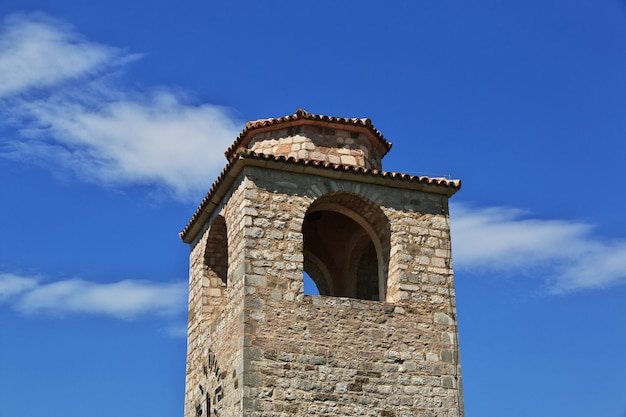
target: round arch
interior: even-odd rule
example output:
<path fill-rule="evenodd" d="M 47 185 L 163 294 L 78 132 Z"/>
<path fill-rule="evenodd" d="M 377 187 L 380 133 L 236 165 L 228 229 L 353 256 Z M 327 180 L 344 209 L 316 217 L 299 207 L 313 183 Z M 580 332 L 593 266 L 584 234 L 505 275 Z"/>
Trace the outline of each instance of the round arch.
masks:
<path fill-rule="evenodd" d="M 319 286 L 325 282 L 328 295 L 377 300 L 384 300 L 386 292 L 386 280 L 389 260 L 390 236 L 390 228 L 388 219 L 379 207 L 369 200 L 359 195 L 345 192 L 339 192 L 322 196 L 312 203 L 307 210 L 302 227 L 304 242 L 304 269 L 318 286 L 321 295 L 325 292 Z"/>

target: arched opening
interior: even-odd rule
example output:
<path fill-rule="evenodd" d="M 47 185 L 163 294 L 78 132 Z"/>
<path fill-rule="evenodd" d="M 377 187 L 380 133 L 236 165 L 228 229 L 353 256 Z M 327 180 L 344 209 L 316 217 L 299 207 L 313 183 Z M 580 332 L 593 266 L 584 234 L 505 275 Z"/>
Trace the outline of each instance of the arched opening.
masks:
<path fill-rule="evenodd" d="M 370 201 L 351 193 L 336 193 L 321 197 L 310 206 L 305 216 L 303 224 L 304 246 L 304 270 L 316 285 L 320 295 L 338 296 L 372 300 L 384 300 L 386 291 L 386 278 L 389 256 L 389 223 L 383 212 Z"/>
<path fill-rule="evenodd" d="M 210 228 L 204 255 L 204 262 L 209 278 L 219 278 L 224 285 L 227 285 L 228 258 L 228 249 L 227 232 L 225 219 L 221 216 L 217 216 L 214 220 Z M 211 279 L 211 286 L 217 286 L 216 284 Z"/>

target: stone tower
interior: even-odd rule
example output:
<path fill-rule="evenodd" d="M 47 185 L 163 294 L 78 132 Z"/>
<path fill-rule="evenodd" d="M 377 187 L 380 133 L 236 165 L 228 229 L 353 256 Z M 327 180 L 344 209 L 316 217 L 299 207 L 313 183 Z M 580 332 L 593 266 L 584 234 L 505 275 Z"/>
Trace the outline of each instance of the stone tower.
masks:
<path fill-rule="evenodd" d="M 457 335 L 455 300 L 451 260 L 448 200 L 460 187 L 460 181 L 383 172 L 381 160 L 392 146 L 368 120 L 322 116 L 299 110 L 293 115 L 249 122 L 226 153 L 228 163 L 181 234 L 183 241 L 190 244 L 189 317 L 185 407 L 185 417 L 338 416 L 455 417 L 464 415 Z M 321 296 L 303 295 L 303 271 L 316 283 Z"/>

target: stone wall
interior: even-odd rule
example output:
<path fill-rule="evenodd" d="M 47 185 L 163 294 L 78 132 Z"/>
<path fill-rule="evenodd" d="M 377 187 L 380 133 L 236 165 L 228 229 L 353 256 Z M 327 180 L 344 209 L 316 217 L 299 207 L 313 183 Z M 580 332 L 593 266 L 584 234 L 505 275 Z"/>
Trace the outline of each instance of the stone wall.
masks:
<path fill-rule="evenodd" d="M 244 395 L 245 416 L 315 416 L 319 415 L 346 416 L 458 416 L 460 399 L 458 367 L 455 343 L 455 328 L 448 317 L 444 320 L 427 313 L 423 309 L 377 302 L 341 298 L 306 296 L 299 302 L 268 303 L 250 315 L 246 328 L 251 340 L 245 354 L 246 385 Z"/>
<path fill-rule="evenodd" d="M 255 152 L 318 161 L 376 169 L 381 169 L 381 163 L 382 155 L 380 151 L 367 137 L 367 133 L 351 130 L 329 127 L 325 128 L 311 125 L 303 125 L 289 128 L 255 134 L 247 147 Z"/>
<path fill-rule="evenodd" d="M 185 417 L 195 417 L 215 415 L 214 410 L 221 415 L 240 416 L 243 392 L 242 381 L 244 371 L 243 366 L 244 322 L 243 318 L 244 292 L 244 277 L 247 263 L 243 247 L 245 229 L 243 221 L 243 207 L 248 203 L 246 186 L 240 182 L 235 184 L 232 192 L 205 226 L 204 230 L 193 243 L 190 257 L 189 312 L 185 405 Z M 219 240 L 224 225 L 227 242 L 227 280 L 222 275 L 223 261 L 210 252 L 221 246 Z M 216 227 L 218 236 L 214 236 Z"/>
<path fill-rule="evenodd" d="M 450 417 L 463 415 L 463 407 L 457 337 L 453 276 L 451 268 L 447 197 L 403 188 L 401 183 L 394 187 L 315 176 L 310 170 L 307 175 L 247 166 L 192 246 L 190 281 L 190 323 L 185 417 L 207 416 L 207 401 L 216 408 L 219 416 L 393 416 Z M 374 236 L 382 236 L 375 249 L 378 259 L 388 263 L 382 267 L 381 301 L 329 296 L 308 296 L 303 294 L 303 223 L 308 211 L 319 202 L 328 210 L 343 203 L 348 206 L 360 200 L 370 202 L 361 209 L 364 222 L 375 221 L 370 228 Z M 211 225 L 220 223 L 222 215 L 226 224 L 228 244 L 228 268 L 227 285 L 219 275 L 219 265 L 204 254 L 208 246 L 212 248 Z M 384 214 L 385 224 L 381 224 L 376 209 Z"/>
<path fill-rule="evenodd" d="M 455 316 L 455 304 L 450 254 L 446 198 L 419 192 L 344 181 L 328 181 L 308 175 L 291 174 L 287 183 L 284 173 L 248 169 L 247 178 L 255 191 L 247 223 L 254 227 L 247 245 L 252 274 L 246 276 L 246 344 L 244 356 L 244 415 L 249 416 L 369 415 L 374 416 L 457 416 L 462 414 L 462 405 Z M 381 302 L 344 298 L 303 296 L 301 292 L 303 260 L 301 253 L 302 222 L 308 207 L 320 197 L 338 192 L 366 197 L 380 207 L 389 219 L 391 248 L 385 301 Z"/>

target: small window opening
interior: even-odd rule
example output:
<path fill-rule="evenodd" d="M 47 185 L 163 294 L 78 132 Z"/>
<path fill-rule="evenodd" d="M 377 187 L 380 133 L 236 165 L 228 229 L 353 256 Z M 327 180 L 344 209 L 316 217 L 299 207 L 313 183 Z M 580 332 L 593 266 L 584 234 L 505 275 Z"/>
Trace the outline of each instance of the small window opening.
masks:
<path fill-rule="evenodd" d="M 226 223 L 222 216 L 217 216 L 210 228 L 204 258 L 205 265 L 209 277 L 219 278 L 224 285 L 227 285 L 228 258 L 228 247 Z M 211 286 L 216 286 L 212 279 Z"/>

